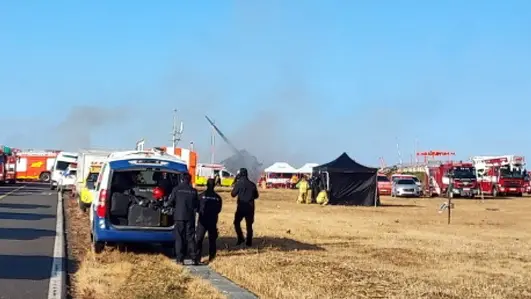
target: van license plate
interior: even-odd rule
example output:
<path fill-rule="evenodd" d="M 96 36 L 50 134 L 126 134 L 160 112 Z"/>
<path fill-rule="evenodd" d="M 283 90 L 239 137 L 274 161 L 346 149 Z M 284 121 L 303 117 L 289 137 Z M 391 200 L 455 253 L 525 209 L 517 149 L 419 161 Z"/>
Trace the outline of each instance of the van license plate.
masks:
<path fill-rule="evenodd" d="M 470 188 L 463 188 L 463 191 L 470 191 Z"/>

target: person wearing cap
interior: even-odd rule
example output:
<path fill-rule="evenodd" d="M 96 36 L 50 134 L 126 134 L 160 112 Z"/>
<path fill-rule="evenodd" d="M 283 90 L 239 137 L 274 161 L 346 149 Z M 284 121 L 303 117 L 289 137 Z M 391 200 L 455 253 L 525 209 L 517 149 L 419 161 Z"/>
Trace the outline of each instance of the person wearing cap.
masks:
<path fill-rule="evenodd" d="M 192 187 L 190 174 L 184 173 L 180 184 L 173 189 L 168 199 L 168 205 L 174 208 L 174 219 L 175 245 L 176 259 L 178 263 L 184 264 L 184 260 L 187 250 L 194 265 L 199 265 L 199 257 L 197 256 L 195 234 L 195 214 L 198 208 L 198 193 L 196 189 Z"/>
<path fill-rule="evenodd" d="M 197 252 L 196 256 L 200 259 L 202 252 L 202 245 L 206 233 L 208 233 L 209 251 L 209 262 L 211 262 L 216 256 L 217 249 L 216 242 L 218 235 L 217 222 L 218 224 L 218 216 L 222 209 L 222 198 L 214 189 L 216 184 L 215 179 L 211 178 L 207 180 L 207 189 L 199 195 L 199 200 L 198 221 L 196 233 L 196 239 L 197 243 L 196 246 Z"/>
<path fill-rule="evenodd" d="M 239 177 L 231 192 L 232 198 L 237 197 L 237 207 L 234 218 L 234 222 L 233 222 L 237 236 L 237 246 L 245 242 L 248 247 L 252 246 L 253 231 L 253 227 L 255 211 L 255 201 L 259 196 L 257 188 L 255 183 L 249 180 L 248 173 L 246 168 L 241 168 L 239 172 Z M 244 238 L 241 226 L 241 221 L 245 218 L 247 238 Z"/>

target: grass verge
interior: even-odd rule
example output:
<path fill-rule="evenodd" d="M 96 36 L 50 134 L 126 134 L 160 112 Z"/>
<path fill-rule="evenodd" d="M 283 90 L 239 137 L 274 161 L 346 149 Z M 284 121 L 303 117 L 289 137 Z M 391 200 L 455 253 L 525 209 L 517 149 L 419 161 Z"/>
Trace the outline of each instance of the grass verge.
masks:
<path fill-rule="evenodd" d="M 203 298 L 220 299 L 225 298 L 208 283 L 192 276 L 182 267 L 162 254 L 150 252 L 138 253 L 125 253 L 110 249 L 96 256 L 90 249 L 90 228 L 88 214 L 82 213 L 74 200 L 65 199 L 67 224 L 67 244 L 70 258 L 73 262 L 69 264 L 69 294 L 72 299 L 130 299 L 134 298 L 143 299 L 155 299 L 166 298 L 170 299 Z"/>

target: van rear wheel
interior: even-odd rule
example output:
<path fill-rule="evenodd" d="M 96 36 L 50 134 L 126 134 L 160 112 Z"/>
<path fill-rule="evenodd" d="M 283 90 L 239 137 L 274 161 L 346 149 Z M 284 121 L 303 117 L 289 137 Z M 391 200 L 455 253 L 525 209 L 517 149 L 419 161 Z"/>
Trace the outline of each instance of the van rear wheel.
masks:
<path fill-rule="evenodd" d="M 127 252 L 127 245 L 124 243 L 118 243 L 117 246 L 118 251 L 122 253 Z"/>
<path fill-rule="evenodd" d="M 95 254 L 100 254 L 105 248 L 105 243 L 100 241 L 95 241 L 95 240 L 92 234 L 91 233 L 92 244 L 92 248 Z"/>

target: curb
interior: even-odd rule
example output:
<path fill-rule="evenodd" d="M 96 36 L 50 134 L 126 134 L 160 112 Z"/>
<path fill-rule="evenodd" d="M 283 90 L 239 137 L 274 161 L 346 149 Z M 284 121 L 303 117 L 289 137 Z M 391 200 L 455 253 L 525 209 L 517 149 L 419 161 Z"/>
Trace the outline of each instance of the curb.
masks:
<path fill-rule="evenodd" d="M 66 298 L 67 289 L 66 284 L 66 269 L 67 262 L 65 257 L 66 247 L 66 241 L 64 211 L 64 202 L 60 193 L 58 193 L 57 198 L 56 228 L 56 233 L 53 252 L 53 260 L 48 291 L 48 299 L 62 299 Z"/>
<path fill-rule="evenodd" d="M 250 291 L 242 287 L 241 287 L 231 280 L 212 269 L 209 265 L 199 266 L 194 266 L 186 265 L 185 267 L 191 274 L 201 278 L 208 282 L 215 288 L 224 295 L 231 299 L 258 299 L 259 297 Z"/>

